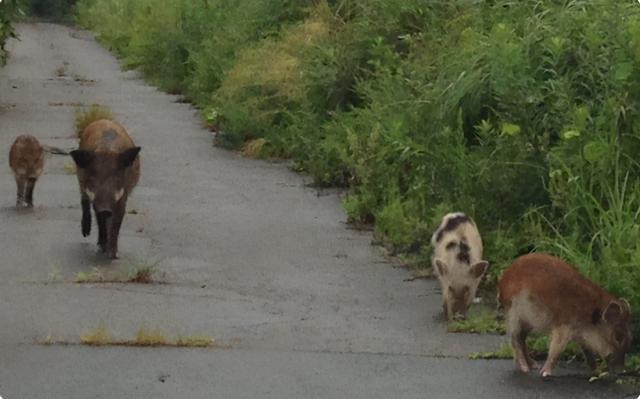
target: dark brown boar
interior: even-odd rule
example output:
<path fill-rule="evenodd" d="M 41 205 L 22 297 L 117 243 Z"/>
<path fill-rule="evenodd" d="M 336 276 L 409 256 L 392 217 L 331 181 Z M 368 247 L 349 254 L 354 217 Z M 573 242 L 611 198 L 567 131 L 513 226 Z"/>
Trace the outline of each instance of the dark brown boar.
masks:
<path fill-rule="evenodd" d="M 16 207 L 33 207 L 33 193 L 36 181 L 42 173 L 44 164 L 44 151 L 38 140 L 33 136 L 24 134 L 17 137 L 14 142 L 10 150 L 9 163 L 14 174 L 17 186 L 17 196 Z"/>
<path fill-rule="evenodd" d="M 549 376 L 565 346 L 572 340 L 576 341 L 581 347 L 589 366 L 594 369 L 596 365 L 594 355 L 598 355 L 607 360 L 609 369 L 614 372 L 620 371 L 624 365 L 624 357 L 631 345 L 631 308 L 626 300 L 616 298 L 582 275 L 572 266 L 558 258 L 547 254 L 535 253 L 519 257 L 505 272 L 498 283 L 498 301 L 505 311 L 507 327 L 510 334 L 516 362 L 521 371 L 527 372 L 536 366 L 529 356 L 526 345 L 526 337 L 531 332 L 543 332 L 550 333 L 550 341 L 547 359 L 539 373 L 544 377 Z"/>
<path fill-rule="evenodd" d="M 81 134 L 79 148 L 70 153 L 77 166 L 77 174 L 81 193 L 82 215 L 82 233 L 85 237 L 90 234 L 91 226 L 91 204 L 95 212 L 98 226 L 98 246 L 113 259 L 117 259 L 119 230 L 126 210 L 126 204 L 128 197 L 139 180 L 140 172 L 139 147 L 136 146 L 124 128 L 116 122 L 108 120 L 98 120 L 88 125 Z"/>

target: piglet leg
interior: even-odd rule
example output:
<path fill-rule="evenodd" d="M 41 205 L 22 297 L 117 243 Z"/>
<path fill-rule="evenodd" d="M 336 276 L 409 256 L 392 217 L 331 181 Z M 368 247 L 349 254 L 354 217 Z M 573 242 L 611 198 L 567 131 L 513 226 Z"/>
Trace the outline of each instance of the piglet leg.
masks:
<path fill-rule="evenodd" d="M 571 338 L 571 333 L 566 329 L 561 327 L 552 330 L 551 333 L 548 356 L 544 365 L 540 372 L 542 377 L 552 376 L 552 371 L 556 364 L 559 357 Z"/>

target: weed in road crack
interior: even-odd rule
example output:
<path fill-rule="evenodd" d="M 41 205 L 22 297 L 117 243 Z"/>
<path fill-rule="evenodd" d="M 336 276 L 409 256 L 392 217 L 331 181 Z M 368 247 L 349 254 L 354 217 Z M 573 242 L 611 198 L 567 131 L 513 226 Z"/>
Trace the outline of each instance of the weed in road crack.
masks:
<path fill-rule="evenodd" d="M 114 116 L 112 111 L 108 107 L 96 104 L 92 104 L 89 108 L 78 108 L 75 113 L 75 121 L 74 123 L 76 132 L 79 136 L 88 125 L 95 121 L 103 119 L 113 120 Z"/>
<path fill-rule="evenodd" d="M 66 162 L 63 167 L 65 174 L 70 175 L 75 175 L 76 173 L 76 167 L 74 163 L 70 162 Z"/>
<path fill-rule="evenodd" d="M 81 335 L 80 340 L 83 345 L 96 346 L 102 346 L 109 345 L 112 341 L 109 335 L 107 330 L 104 326 L 100 325 L 94 330 Z"/>
<path fill-rule="evenodd" d="M 99 325 L 96 329 L 80 335 L 80 344 L 90 346 L 118 346 L 141 347 L 165 347 L 188 348 L 210 348 L 227 349 L 231 348 L 231 344 L 216 341 L 214 338 L 206 334 L 196 334 L 188 336 L 180 336 L 175 339 L 169 339 L 158 329 L 141 328 L 137 331 L 135 339 L 131 340 L 122 340 L 112 339 L 107 329 L 103 325 Z M 42 345 L 69 345 L 69 342 L 55 341 L 50 334 L 43 340 L 38 343 Z"/>
<path fill-rule="evenodd" d="M 448 331 L 456 333 L 480 333 L 478 334 L 490 333 L 505 334 L 505 325 L 495 318 L 494 312 L 489 309 L 485 308 L 475 313 L 470 313 L 466 319 L 452 322 L 448 324 Z"/>
<path fill-rule="evenodd" d="M 533 335 L 527 338 L 527 346 L 531 357 L 536 360 L 540 360 L 545 359 L 547 354 L 549 341 L 547 336 Z M 487 352 L 474 352 L 468 355 L 470 359 L 513 359 L 513 353 L 511 345 L 504 343 L 496 350 Z M 582 355 L 579 347 L 575 342 L 571 342 L 567 346 L 562 355 L 561 359 L 565 360 L 569 360 Z"/>

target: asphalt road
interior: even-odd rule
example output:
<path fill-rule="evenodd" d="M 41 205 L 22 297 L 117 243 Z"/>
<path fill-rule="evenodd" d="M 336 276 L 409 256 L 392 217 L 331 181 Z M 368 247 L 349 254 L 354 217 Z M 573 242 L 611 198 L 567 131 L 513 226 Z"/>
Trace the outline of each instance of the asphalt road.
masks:
<path fill-rule="evenodd" d="M 407 271 L 391 266 L 371 242 L 370 234 L 349 229 L 337 194 L 320 194 L 306 185 L 305 178 L 280 165 L 247 159 L 213 147 L 211 134 L 201 127 L 194 109 L 146 84 L 133 72 L 122 72 L 116 59 L 86 32 L 50 24 L 19 24 L 20 41 L 10 42 L 11 59 L 0 71 L 0 150 L 0 164 L 7 165 L 0 175 L 0 347 L 0 396 L 6 399 L 68 398 L 401 398 L 632 398 L 633 389 L 609 383 L 589 384 L 582 368 L 559 370 L 561 376 L 545 382 L 535 375 L 517 373 L 512 361 L 468 361 L 469 352 L 495 350 L 505 337 L 449 334 L 437 316 L 441 308 L 437 285 L 432 281 L 406 281 Z M 142 178 L 129 203 L 121 234 L 119 260 L 112 263 L 96 252 L 96 235 L 83 239 L 80 230 L 80 199 L 70 157 L 50 154 L 34 195 L 36 207 L 28 211 L 15 210 L 15 185 L 8 167 L 8 150 L 16 135 L 26 132 L 36 135 L 43 144 L 65 149 L 74 148 L 73 115 L 78 104 L 107 104 L 142 149 Z M 91 347 L 80 344 L 80 336 L 101 327 L 115 340 L 132 340 L 140 329 L 158 330 L 169 339 L 205 333 L 217 340 L 214 348 Z M 104 283 L 79 284 L 75 280 L 84 275 L 123 276 L 144 264 L 156 264 L 156 284 Z"/>

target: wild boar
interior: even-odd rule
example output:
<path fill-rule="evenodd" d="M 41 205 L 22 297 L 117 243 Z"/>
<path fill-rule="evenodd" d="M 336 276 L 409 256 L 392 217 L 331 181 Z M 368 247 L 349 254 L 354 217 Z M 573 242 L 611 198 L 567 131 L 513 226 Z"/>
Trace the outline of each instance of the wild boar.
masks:
<path fill-rule="evenodd" d="M 25 134 L 17 137 L 11 147 L 9 157 L 9 164 L 14 174 L 17 186 L 17 196 L 16 207 L 33 207 L 33 193 L 36 181 L 42 173 L 44 164 L 44 151 L 38 140 L 33 136 Z"/>
<path fill-rule="evenodd" d="M 489 263 L 482 259 L 483 246 L 479 231 L 472 219 L 462 212 L 448 214 L 444 216 L 440 225 L 432 236 L 431 242 L 433 249 L 433 256 L 432 261 L 434 273 L 440 282 L 442 292 L 444 317 L 448 320 L 456 318 L 464 318 L 469 307 L 474 299 L 482 277 L 488 269 Z"/>
<path fill-rule="evenodd" d="M 531 332 L 550 333 L 550 341 L 547 359 L 540 371 L 543 377 L 549 376 L 565 346 L 572 340 L 576 341 L 581 347 L 588 365 L 594 370 L 596 366 L 594 353 L 607 360 L 610 372 L 619 372 L 624 365 L 624 357 L 631 345 L 631 311 L 629 303 L 625 300 L 616 298 L 582 275 L 572 266 L 557 257 L 541 253 L 532 253 L 518 258 L 505 271 L 498 284 L 498 302 L 505 312 L 505 318 L 513 349 L 516 364 L 525 373 L 537 367 L 528 354 L 525 337 Z"/>
<path fill-rule="evenodd" d="M 117 259 L 119 232 L 126 208 L 126 204 L 128 197 L 139 180 L 140 172 L 140 162 L 139 157 L 140 147 L 136 146 L 124 128 L 116 122 L 108 120 L 98 120 L 88 125 L 81 134 L 79 148 L 70 153 L 77 166 L 77 175 L 81 191 L 82 219 L 81 225 L 83 237 L 89 236 L 91 229 L 91 204 L 96 216 L 98 227 L 98 245 L 103 252 L 107 252 L 108 256 L 113 259 Z"/>

